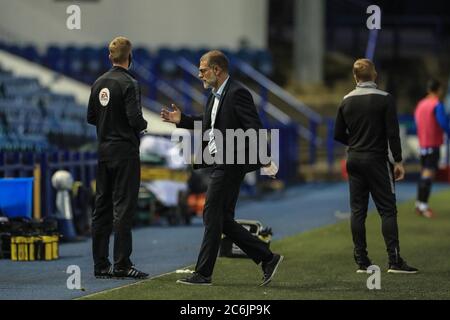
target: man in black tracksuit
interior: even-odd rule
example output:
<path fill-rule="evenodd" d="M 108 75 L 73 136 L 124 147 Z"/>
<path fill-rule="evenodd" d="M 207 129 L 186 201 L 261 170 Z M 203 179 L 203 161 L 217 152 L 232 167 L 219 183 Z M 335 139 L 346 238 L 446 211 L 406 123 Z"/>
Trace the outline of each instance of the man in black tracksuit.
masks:
<path fill-rule="evenodd" d="M 143 119 L 140 101 L 140 90 L 137 82 L 128 71 L 131 61 L 131 44 L 129 40 L 123 37 L 117 37 L 109 45 L 109 57 L 113 64 L 112 68 L 96 80 L 92 87 L 89 101 L 87 117 L 88 123 L 96 126 L 98 139 L 98 160 L 95 207 L 92 219 L 92 240 L 95 276 L 99 278 L 109 278 L 114 277 L 125 278 L 144 278 L 149 275 L 136 269 L 130 260 L 132 249 L 132 236 L 131 231 L 132 221 L 136 206 L 140 184 L 140 162 L 139 155 L 140 133 L 147 128 L 147 122 Z M 109 249 L 109 238 L 114 229 L 114 267 L 110 262 L 108 257 Z"/>
<path fill-rule="evenodd" d="M 402 164 L 401 146 L 399 135 L 399 127 L 396 109 L 392 96 L 385 92 L 377 89 L 375 81 L 377 74 L 373 63 L 367 59 L 358 59 L 353 66 L 353 73 L 357 84 L 356 89 L 345 96 L 339 108 L 336 120 L 334 138 L 338 141 L 348 146 L 348 152 L 347 169 L 349 177 L 351 214 L 351 228 L 354 245 L 354 258 L 359 267 L 357 273 L 365 273 L 368 267 L 372 264 L 368 256 L 366 238 L 365 222 L 367 214 L 369 194 L 371 194 L 382 220 L 382 231 L 387 249 L 389 260 L 388 273 L 416 273 L 418 269 L 408 266 L 400 256 L 395 189 L 395 181 L 403 179 L 404 171 Z M 390 148 L 395 164 L 390 163 L 388 155 L 388 148 Z"/>

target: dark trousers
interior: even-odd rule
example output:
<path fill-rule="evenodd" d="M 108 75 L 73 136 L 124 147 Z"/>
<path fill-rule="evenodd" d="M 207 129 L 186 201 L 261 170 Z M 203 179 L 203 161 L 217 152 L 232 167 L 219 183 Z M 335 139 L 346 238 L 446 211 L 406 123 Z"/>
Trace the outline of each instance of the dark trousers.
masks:
<path fill-rule="evenodd" d="M 212 276 L 213 270 L 220 246 L 222 232 L 228 237 L 248 255 L 254 262 L 258 264 L 263 261 L 269 261 L 272 257 L 272 253 L 263 242 L 234 220 L 234 212 L 239 193 L 241 183 L 245 175 L 243 171 L 239 169 L 218 169 L 214 169 L 211 174 L 211 180 L 207 190 L 206 199 L 203 215 L 203 220 L 205 228 L 203 239 L 195 270 L 203 276 L 208 277 Z"/>
<path fill-rule="evenodd" d="M 393 174 L 393 166 L 387 161 L 383 159 L 353 159 L 349 157 L 347 164 L 347 169 L 349 176 L 351 215 L 351 228 L 355 250 L 355 259 L 357 263 L 364 263 L 367 258 L 367 249 L 365 223 L 367 215 L 369 195 L 370 193 L 382 220 L 382 232 L 385 242 L 390 262 L 397 263 L 399 256 L 399 246 L 396 203 L 395 188 Z"/>
<path fill-rule="evenodd" d="M 126 160 L 103 162 L 99 162 L 97 170 L 96 192 L 95 207 L 92 218 L 92 240 L 94 264 L 96 270 L 108 267 L 110 263 L 108 258 L 109 254 L 109 241 L 111 233 L 114 229 L 114 267 L 118 269 L 124 269 L 129 268 L 132 264 L 130 257 L 132 250 L 132 236 L 131 231 L 133 218 L 136 208 L 140 183 L 140 159 L 128 159 Z"/>

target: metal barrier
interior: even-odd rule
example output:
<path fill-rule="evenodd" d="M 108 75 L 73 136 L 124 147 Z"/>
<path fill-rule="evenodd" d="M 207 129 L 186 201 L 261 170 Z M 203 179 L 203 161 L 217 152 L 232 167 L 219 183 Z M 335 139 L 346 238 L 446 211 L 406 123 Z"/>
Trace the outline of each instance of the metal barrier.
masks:
<path fill-rule="evenodd" d="M 40 208 L 35 208 L 35 213 L 40 210 L 43 216 L 48 216 L 55 213 L 55 191 L 51 184 L 51 178 L 55 171 L 60 170 L 66 170 L 71 173 L 75 181 L 79 181 L 85 186 L 90 186 L 95 179 L 97 164 L 97 157 L 96 153 L 86 152 L 67 152 L 42 153 L 22 152 L 0 152 L 0 177 L 6 178 L 27 177 L 31 177 L 39 175 L 40 184 L 35 187 L 41 192 L 35 192 L 35 197 L 34 201 L 40 203 Z"/>

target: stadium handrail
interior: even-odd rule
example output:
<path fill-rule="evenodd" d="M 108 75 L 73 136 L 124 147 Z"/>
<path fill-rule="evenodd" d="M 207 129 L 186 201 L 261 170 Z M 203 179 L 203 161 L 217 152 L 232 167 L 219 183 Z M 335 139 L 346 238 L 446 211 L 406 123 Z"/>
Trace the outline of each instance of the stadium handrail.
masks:
<path fill-rule="evenodd" d="M 246 62 L 240 59 L 235 59 L 234 62 L 241 72 L 242 72 L 248 76 L 264 88 L 268 90 L 273 94 L 277 96 L 286 103 L 305 116 L 310 120 L 320 123 L 323 121 L 323 117 L 317 112 L 313 110 L 300 101 L 295 97 L 287 91 L 268 78 Z"/>
<path fill-rule="evenodd" d="M 178 88 L 176 88 L 170 84 L 166 81 L 155 76 L 152 71 L 146 68 L 138 62 L 133 61 L 135 73 L 143 79 L 148 86 L 154 85 L 157 91 L 161 93 L 168 98 L 176 103 L 176 104 L 183 105 L 189 113 L 192 109 L 190 103 L 185 103 L 187 99 L 184 99 L 183 94 L 179 92 Z M 182 93 L 188 94 L 191 99 L 197 100 L 197 96 L 188 91 L 190 90 L 186 90 Z M 202 100 L 197 102 L 202 103 Z"/>
<path fill-rule="evenodd" d="M 257 104 L 261 105 L 265 103 L 264 107 L 266 112 L 275 119 L 286 126 L 292 119 L 285 113 L 268 101 L 264 101 L 263 97 L 262 97 L 253 90 L 249 89 L 252 94 L 255 98 Z M 194 77 L 198 76 L 197 75 L 197 69 L 190 61 L 183 57 L 179 57 L 176 62 L 179 67 Z M 306 128 L 299 124 L 298 127 L 298 131 L 299 135 L 306 139 L 310 139 L 312 133 Z"/>

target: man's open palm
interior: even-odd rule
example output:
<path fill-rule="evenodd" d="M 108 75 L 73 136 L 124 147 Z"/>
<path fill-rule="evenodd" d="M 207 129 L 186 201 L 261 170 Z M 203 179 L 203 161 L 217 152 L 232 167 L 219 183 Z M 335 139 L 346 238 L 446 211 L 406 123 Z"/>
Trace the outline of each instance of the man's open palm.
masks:
<path fill-rule="evenodd" d="M 167 122 L 177 124 L 181 121 L 181 111 L 175 104 L 171 104 L 173 111 L 169 111 L 166 107 L 163 107 L 160 114 L 161 118 L 164 122 Z"/>

